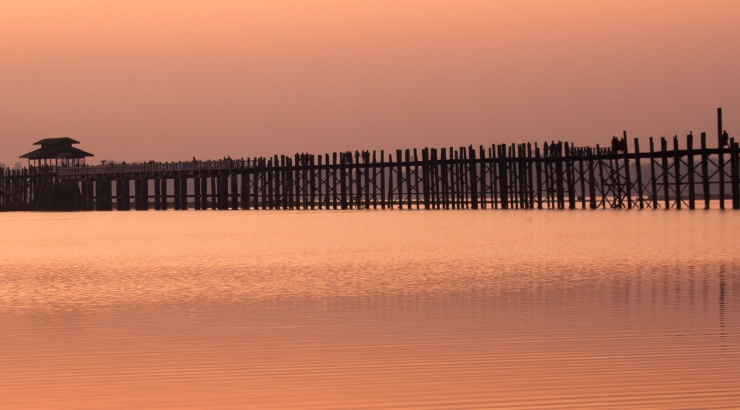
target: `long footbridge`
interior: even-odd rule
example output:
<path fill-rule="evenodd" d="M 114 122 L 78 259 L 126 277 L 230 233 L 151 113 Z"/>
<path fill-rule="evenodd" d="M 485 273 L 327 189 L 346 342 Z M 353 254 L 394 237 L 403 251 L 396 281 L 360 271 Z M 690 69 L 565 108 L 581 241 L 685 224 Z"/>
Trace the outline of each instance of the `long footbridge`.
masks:
<path fill-rule="evenodd" d="M 637 208 L 690 209 L 711 207 L 740 209 L 740 179 L 738 145 L 733 139 L 724 142 L 721 133 L 715 148 L 708 148 L 706 133 L 701 133 L 697 147 L 692 134 L 686 136 L 685 141 L 650 138 L 644 151 L 638 139 L 634 139 L 630 150 L 626 134 L 608 147 L 577 147 L 566 142 L 538 144 L 496 144 L 486 147 L 398 150 L 394 153 L 361 151 L 316 155 L 303 154 L 231 160 L 62 167 L 32 167 L 20 170 L 3 170 L 0 180 L 0 209 L 8 210 L 121 211 L 135 210 L 278 209 L 570 209 Z"/>

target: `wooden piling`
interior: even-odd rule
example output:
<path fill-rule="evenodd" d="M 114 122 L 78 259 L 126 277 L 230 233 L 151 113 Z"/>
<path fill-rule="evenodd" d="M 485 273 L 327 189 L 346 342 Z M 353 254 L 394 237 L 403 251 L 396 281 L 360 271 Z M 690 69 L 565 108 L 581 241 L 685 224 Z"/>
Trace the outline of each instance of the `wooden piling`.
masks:
<path fill-rule="evenodd" d="M 722 113 L 722 109 L 718 107 L 717 113 L 718 135 L 718 164 L 719 186 L 719 205 L 720 209 L 725 210 L 725 191 L 724 150 L 723 134 Z"/>
<path fill-rule="evenodd" d="M 179 177 L 175 177 L 173 180 L 174 209 L 177 210 L 181 210 L 181 196 L 182 198 L 181 192 L 181 188 L 182 186 Z"/>
<path fill-rule="evenodd" d="M 731 185 L 732 201 L 732 205 L 734 210 L 740 209 L 740 172 L 739 165 L 740 161 L 738 158 L 738 143 L 734 142 L 734 138 L 730 140 L 731 158 L 730 157 L 731 172 Z"/>
<path fill-rule="evenodd" d="M 207 191 L 208 183 L 208 178 L 206 174 L 201 173 L 200 178 L 201 206 L 201 210 L 208 210 L 208 189 Z"/>
<path fill-rule="evenodd" d="M 248 159 L 243 163 L 243 168 L 240 173 L 241 177 L 240 194 L 241 210 L 250 210 L 249 198 L 250 200 L 249 183 L 249 175 L 250 163 Z"/>
<path fill-rule="evenodd" d="M 382 209 L 386 209 L 387 204 L 386 203 L 386 182 L 385 163 L 384 150 L 381 150 L 380 155 L 380 185 L 381 207 Z"/>
<path fill-rule="evenodd" d="M 341 153 L 340 160 L 340 166 L 341 164 L 340 173 L 340 184 L 341 188 L 340 192 L 341 200 L 341 209 L 345 210 L 348 209 L 347 198 L 347 166 L 346 166 L 348 162 L 346 153 Z"/>
<path fill-rule="evenodd" d="M 701 154 L 702 176 L 703 198 L 704 196 L 705 209 L 710 209 L 710 198 L 711 200 L 710 187 L 708 164 L 709 158 L 706 141 L 706 133 L 702 131 L 701 136 Z"/>
<path fill-rule="evenodd" d="M 163 210 L 167 210 L 169 205 L 168 203 L 167 178 L 163 177 L 164 178 L 160 178 L 161 192 L 161 209 Z"/>
<path fill-rule="evenodd" d="M 536 178 L 536 183 L 537 205 L 537 209 L 542 209 L 542 159 L 540 149 L 536 143 L 535 145 L 535 156 Z"/>
<path fill-rule="evenodd" d="M 555 172 L 557 195 L 557 209 L 565 209 L 564 190 L 563 165 L 563 161 L 559 159 L 563 157 L 563 151 L 562 142 L 558 142 L 556 146 L 556 152 L 558 159 L 555 165 Z"/>
<path fill-rule="evenodd" d="M 232 210 L 239 210 L 239 204 L 238 181 L 238 174 L 236 170 L 232 170 L 229 176 L 231 184 L 231 206 Z"/>
<path fill-rule="evenodd" d="M 661 164 L 663 185 L 663 189 L 665 209 L 670 209 L 669 180 L 669 167 L 667 157 L 667 142 L 665 137 L 661 137 Z"/>
<path fill-rule="evenodd" d="M 687 176 L 689 208 L 691 210 L 695 209 L 695 167 L 694 162 L 693 139 L 693 134 L 691 133 L 687 135 Z"/>
<path fill-rule="evenodd" d="M 200 179 L 198 176 L 194 176 L 193 180 L 194 194 L 194 209 L 197 210 L 201 210 L 201 190 Z"/>
<path fill-rule="evenodd" d="M 673 139 L 674 147 L 674 164 L 673 164 L 675 180 L 675 187 L 676 199 L 675 204 L 676 209 L 681 209 L 682 207 L 681 167 L 678 138 L 676 134 Z"/>
<path fill-rule="evenodd" d="M 657 185 L 655 167 L 655 159 L 654 142 L 653 137 L 649 137 L 650 153 L 651 178 L 652 209 L 657 209 L 659 205 L 658 201 L 657 190 Z"/>
<path fill-rule="evenodd" d="M 428 148 L 424 148 L 422 151 L 422 183 L 423 195 L 424 209 L 427 210 L 431 209 L 430 204 L 430 197 L 429 174 L 429 155 Z"/>
<path fill-rule="evenodd" d="M 631 193 L 632 187 L 629 157 L 627 138 L 627 134 L 626 129 L 623 133 L 623 143 L 624 149 L 623 154 L 623 158 L 625 173 L 625 194 L 627 202 L 627 208 L 632 210 L 632 197 Z"/>
<path fill-rule="evenodd" d="M 566 180 L 568 192 L 568 197 L 569 209 L 576 209 L 575 187 L 573 177 L 573 161 L 571 155 L 571 151 L 568 142 L 565 142 L 565 148 L 566 176 Z"/>
<path fill-rule="evenodd" d="M 469 157 L 468 161 L 470 172 L 469 181 L 470 191 L 471 209 L 478 209 L 478 185 L 477 187 L 478 174 L 476 158 L 476 153 L 473 147 L 471 145 L 468 151 Z"/>
<path fill-rule="evenodd" d="M 607 200 L 606 195 L 607 197 L 606 183 L 604 175 L 603 163 L 604 157 L 604 152 L 597 143 L 596 148 L 597 155 L 596 164 L 599 169 L 599 192 L 601 195 L 600 206 L 606 208 Z"/>
<path fill-rule="evenodd" d="M 528 208 L 533 210 L 534 206 L 534 189 L 533 168 L 532 164 L 533 158 L 532 146 L 531 143 L 527 143 L 526 150 L 527 148 L 527 157 L 526 166 L 528 191 Z"/>
<path fill-rule="evenodd" d="M 644 209 L 644 189 L 642 173 L 641 160 L 639 143 L 639 139 L 635 137 L 634 141 L 635 161 L 637 185 L 638 201 L 639 209 Z"/>
<path fill-rule="evenodd" d="M 506 153 L 506 145 L 503 144 L 499 146 L 499 183 L 501 206 L 502 209 L 508 209 L 509 204 L 509 200 L 508 196 L 509 192 L 508 185 L 508 163 Z"/>
<path fill-rule="evenodd" d="M 219 187 L 217 181 L 219 179 L 215 174 L 211 174 L 210 186 L 211 190 L 210 189 L 211 199 L 211 210 L 215 210 L 219 209 L 217 198 L 219 197 Z"/>

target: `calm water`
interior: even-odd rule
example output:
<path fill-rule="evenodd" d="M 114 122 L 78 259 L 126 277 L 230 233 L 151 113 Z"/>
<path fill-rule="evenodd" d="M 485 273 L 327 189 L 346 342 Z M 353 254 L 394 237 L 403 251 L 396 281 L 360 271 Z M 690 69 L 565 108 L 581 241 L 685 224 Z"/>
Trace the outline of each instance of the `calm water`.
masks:
<path fill-rule="evenodd" d="M 151 212 L 0 214 L 0 409 L 200 408 L 626 408 L 739 408 L 740 400 L 740 213 L 731 211 L 329 211 Z"/>

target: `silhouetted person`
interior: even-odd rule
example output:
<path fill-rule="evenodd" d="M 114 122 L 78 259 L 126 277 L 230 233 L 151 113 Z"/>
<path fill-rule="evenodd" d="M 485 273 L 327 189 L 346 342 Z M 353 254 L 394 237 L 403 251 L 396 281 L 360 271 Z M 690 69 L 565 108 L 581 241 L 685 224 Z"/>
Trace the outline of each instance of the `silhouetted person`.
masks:
<path fill-rule="evenodd" d="M 614 135 L 611 143 L 612 147 L 612 151 L 613 153 L 617 153 L 620 149 L 621 148 L 621 144 L 619 140 L 616 136 L 615 136 Z"/>
<path fill-rule="evenodd" d="M 729 136 L 727 132 L 725 130 L 722 135 L 722 147 L 730 145 L 729 144 Z"/>

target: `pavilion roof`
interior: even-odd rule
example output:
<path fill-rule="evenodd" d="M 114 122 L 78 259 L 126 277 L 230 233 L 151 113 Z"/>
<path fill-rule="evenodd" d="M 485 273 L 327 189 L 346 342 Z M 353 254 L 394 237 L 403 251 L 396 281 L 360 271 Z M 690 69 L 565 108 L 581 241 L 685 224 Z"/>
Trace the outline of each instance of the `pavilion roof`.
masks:
<path fill-rule="evenodd" d="M 39 141 L 33 144 L 42 146 L 34 151 L 20 156 L 20 158 L 35 159 L 44 159 L 67 158 L 77 159 L 94 156 L 94 155 L 72 146 L 72 144 L 79 144 L 79 142 L 70 138 L 47 138 Z"/>
<path fill-rule="evenodd" d="M 51 138 L 43 139 L 34 143 L 33 145 L 39 145 L 43 146 L 54 145 L 59 145 L 64 144 L 66 145 L 79 144 L 80 142 L 73 139 L 66 137 L 61 138 Z"/>

